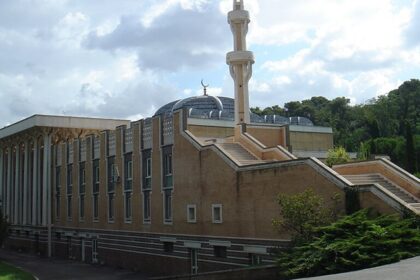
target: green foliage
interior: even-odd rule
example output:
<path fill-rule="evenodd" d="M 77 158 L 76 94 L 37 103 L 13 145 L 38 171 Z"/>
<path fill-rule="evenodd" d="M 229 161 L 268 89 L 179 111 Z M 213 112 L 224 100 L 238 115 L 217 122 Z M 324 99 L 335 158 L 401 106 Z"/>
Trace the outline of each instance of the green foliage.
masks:
<path fill-rule="evenodd" d="M 280 231 L 285 231 L 292 234 L 294 241 L 299 242 L 310 239 L 313 229 L 318 226 L 328 224 L 336 218 L 336 209 L 330 209 L 325 206 L 325 202 L 323 198 L 315 194 L 311 189 L 304 190 L 304 192 L 292 195 L 282 194 L 278 194 L 278 203 L 280 207 L 280 214 L 281 218 L 273 220 L 273 225 Z M 335 202 L 339 202 L 339 197 L 337 196 L 332 198 Z"/>
<path fill-rule="evenodd" d="M 370 147 L 367 143 L 363 142 L 361 142 L 360 145 L 357 155 L 357 159 L 360 160 L 367 160 L 369 158 L 370 154 Z"/>
<path fill-rule="evenodd" d="M 346 151 L 344 147 L 337 147 L 333 149 L 329 149 L 326 161 L 327 165 L 331 167 L 332 166 L 336 164 L 341 164 L 346 163 L 350 161 L 350 157 Z"/>
<path fill-rule="evenodd" d="M 2 211 L 0 209 L 0 247 L 1 247 L 3 243 L 6 238 L 7 237 L 9 224 L 6 219 L 3 215 Z"/>
<path fill-rule="evenodd" d="M 31 280 L 35 279 L 32 275 L 28 273 L 17 268 L 2 262 L 0 262 L 0 280 Z"/>
<path fill-rule="evenodd" d="M 279 106 L 268 107 L 263 110 L 256 108 L 251 110 L 259 115 L 276 114 L 288 117 L 301 116 L 309 118 L 318 126 L 331 126 L 333 129 L 335 145 L 342 146 L 348 151 L 360 151 L 360 143 L 372 141 L 378 138 L 385 139 L 392 139 L 403 138 L 402 142 L 398 140 L 399 147 L 389 155 L 395 163 L 413 173 L 420 171 L 420 80 L 413 79 L 405 82 L 398 88 L 385 95 L 373 99 L 362 105 L 351 106 L 349 99 L 341 97 L 330 100 L 323 97 L 314 97 L 306 100 L 289 102 L 284 105 L 284 109 Z M 387 150 L 379 147 L 380 154 Z"/>
<path fill-rule="evenodd" d="M 392 263 L 407 258 L 420 255 L 420 225 L 418 219 L 412 218 L 401 219 L 397 216 L 371 216 L 368 209 L 364 209 L 353 214 L 342 218 L 330 225 L 314 229 L 313 239 L 292 249 L 288 252 L 281 252 L 278 257 L 277 262 L 286 278 L 315 276 L 357 270 Z"/>

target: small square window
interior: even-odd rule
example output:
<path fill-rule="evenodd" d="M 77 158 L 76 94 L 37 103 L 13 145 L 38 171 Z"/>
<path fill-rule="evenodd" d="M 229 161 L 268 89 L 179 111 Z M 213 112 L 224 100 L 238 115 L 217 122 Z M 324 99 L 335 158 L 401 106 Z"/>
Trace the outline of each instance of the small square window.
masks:
<path fill-rule="evenodd" d="M 195 204 L 193 205 L 187 205 L 187 219 L 188 223 L 196 223 L 196 206 Z"/>
<path fill-rule="evenodd" d="M 222 205 L 220 204 L 212 204 L 212 222 L 215 223 L 221 223 L 223 222 L 222 211 Z"/>
<path fill-rule="evenodd" d="M 163 242 L 163 248 L 164 252 L 173 252 L 174 250 L 174 243 L 172 242 Z"/>

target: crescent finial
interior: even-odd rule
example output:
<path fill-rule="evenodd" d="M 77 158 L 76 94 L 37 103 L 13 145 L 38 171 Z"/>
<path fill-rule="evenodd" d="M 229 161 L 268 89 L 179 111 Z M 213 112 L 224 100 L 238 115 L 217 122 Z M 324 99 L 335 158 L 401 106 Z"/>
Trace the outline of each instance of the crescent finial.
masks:
<path fill-rule="evenodd" d="M 209 84 L 205 85 L 207 84 L 204 84 L 204 80 L 202 78 L 201 83 L 202 87 L 203 85 L 204 95 L 207 96 L 207 89 L 209 86 Z"/>

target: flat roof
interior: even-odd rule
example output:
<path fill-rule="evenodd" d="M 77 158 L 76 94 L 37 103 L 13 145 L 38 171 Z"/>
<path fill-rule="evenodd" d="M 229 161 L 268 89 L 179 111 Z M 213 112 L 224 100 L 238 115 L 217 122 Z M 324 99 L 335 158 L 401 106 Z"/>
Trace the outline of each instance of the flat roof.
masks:
<path fill-rule="evenodd" d="M 34 127 L 51 127 L 70 128 L 93 129 L 101 130 L 114 129 L 119 126 L 124 125 L 130 125 L 130 120 L 96 118 L 86 117 L 60 116 L 50 115 L 41 115 L 37 114 L 27 118 L 5 127 L 0 130 L 0 139 L 2 139 Z"/>

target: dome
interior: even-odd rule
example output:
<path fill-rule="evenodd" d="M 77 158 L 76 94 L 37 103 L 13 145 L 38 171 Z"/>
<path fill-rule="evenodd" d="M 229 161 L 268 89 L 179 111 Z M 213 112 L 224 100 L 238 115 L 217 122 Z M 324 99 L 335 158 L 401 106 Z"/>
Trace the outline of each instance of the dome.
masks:
<path fill-rule="evenodd" d="M 175 111 L 181 109 L 188 109 L 188 118 L 234 121 L 235 115 L 235 104 L 233 98 L 218 96 L 212 96 L 205 95 L 201 96 L 196 96 L 174 101 L 167 104 L 158 109 L 154 115 L 155 116 L 161 115 L 166 116 L 170 116 Z M 250 117 L 251 123 L 263 123 L 279 125 L 288 125 L 286 124 L 309 126 L 313 126 L 313 123 L 308 119 L 304 117 L 292 117 L 288 118 L 280 115 L 268 115 L 260 116 L 250 111 Z"/>
<path fill-rule="evenodd" d="M 197 96 L 171 102 L 163 106 L 157 110 L 154 116 L 161 115 L 167 115 L 171 114 L 175 111 L 184 108 L 189 109 L 189 114 L 192 116 L 209 116 L 210 112 L 213 117 L 221 115 L 221 111 L 226 113 L 222 115 L 234 115 L 234 101 L 232 98 L 203 95 L 204 96 Z"/>

